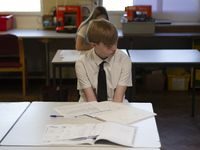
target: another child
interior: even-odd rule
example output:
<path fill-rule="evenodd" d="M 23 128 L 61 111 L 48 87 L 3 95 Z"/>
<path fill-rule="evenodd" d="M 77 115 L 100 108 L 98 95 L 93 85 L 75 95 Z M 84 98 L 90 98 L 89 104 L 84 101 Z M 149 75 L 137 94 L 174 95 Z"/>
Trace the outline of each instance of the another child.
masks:
<path fill-rule="evenodd" d="M 83 22 L 81 24 L 78 29 L 77 33 L 76 44 L 76 50 L 82 51 L 83 50 L 90 50 L 92 48 L 86 36 L 86 29 L 87 31 L 89 21 L 93 19 L 99 19 L 104 18 L 108 20 L 109 19 L 108 16 L 107 12 L 105 8 L 101 6 L 99 6 L 95 8 L 87 19 Z"/>
<path fill-rule="evenodd" d="M 88 102 L 93 101 L 97 101 L 98 93 L 98 80 L 99 64 L 105 61 L 104 65 L 104 69 L 106 73 L 107 91 L 107 98 L 103 100 L 107 100 L 117 102 L 123 102 L 125 95 L 125 93 L 127 86 L 132 86 L 132 82 L 131 67 L 132 66 L 130 58 L 121 50 L 117 49 L 118 33 L 116 28 L 113 24 L 108 21 L 104 19 L 97 20 L 92 20 L 89 25 L 87 32 L 87 36 L 90 43 L 93 48 L 85 53 L 82 57 L 77 60 L 75 66 L 78 82 L 77 88 L 80 93 L 80 97 L 79 101 L 83 101 Z"/>

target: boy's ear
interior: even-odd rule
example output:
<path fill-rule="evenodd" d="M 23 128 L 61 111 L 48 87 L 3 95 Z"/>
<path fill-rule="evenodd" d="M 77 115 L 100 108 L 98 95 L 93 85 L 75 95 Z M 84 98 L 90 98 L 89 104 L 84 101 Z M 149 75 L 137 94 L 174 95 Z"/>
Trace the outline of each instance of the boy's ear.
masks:
<path fill-rule="evenodd" d="M 93 48 L 97 47 L 95 46 L 97 45 L 93 42 L 90 43 Z"/>

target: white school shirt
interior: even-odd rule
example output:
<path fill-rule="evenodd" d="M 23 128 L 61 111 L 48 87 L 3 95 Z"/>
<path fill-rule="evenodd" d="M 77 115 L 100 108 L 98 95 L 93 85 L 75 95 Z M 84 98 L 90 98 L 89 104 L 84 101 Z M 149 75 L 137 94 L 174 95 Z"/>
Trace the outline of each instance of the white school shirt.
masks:
<path fill-rule="evenodd" d="M 75 67 L 77 78 L 77 88 L 79 91 L 80 97 L 79 101 L 83 101 L 87 102 L 86 96 L 85 95 L 83 91 L 83 89 L 90 87 L 94 90 L 94 92 L 97 97 L 98 90 L 97 92 L 98 80 L 99 65 L 102 61 L 106 61 L 106 63 L 104 63 L 104 69 L 106 73 L 107 87 L 108 100 L 111 101 L 113 100 L 115 90 L 117 86 L 117 85 L 126 86 L 132 86 L 132 74 L 131 68 L 132 66 L 130 58 L 122 51 L 118 49 L 116 51 L 113 57 L 107 58 L 106 60 L 102 60 L 101 58 L 97 56 L 94 50 L 95 49 L 91 49 L 76 61 Z"/>
<path fill-rule="evenodd" d="M 80 36 L 84 39 L 83 43 L 87 45 L 90 45 L 90 43 L 86 35 L 87 30 L 88 26 L 88 24 L 89 23 L 85 24 L 78 30 L 77 35 Z"/>

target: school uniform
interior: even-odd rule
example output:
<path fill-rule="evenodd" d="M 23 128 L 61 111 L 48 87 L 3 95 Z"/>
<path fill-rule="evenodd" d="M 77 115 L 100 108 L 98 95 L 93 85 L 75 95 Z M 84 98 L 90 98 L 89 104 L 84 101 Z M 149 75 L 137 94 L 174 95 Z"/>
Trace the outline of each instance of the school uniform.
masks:
<path fill-rule="evenodd" d="M 122 51 L 118 49 L 116 51 L 113 57 L 110 57 L 104 60 L 97 56 L 93 48 L 87 52 L 81 57 L 76 61 L 75 67 L 77 78 L 77 88 L 79 91 L 80 97 L 79 101 L 87 101 L 86 97 L 83 91 L 83 89 L 90 87 L 95 91 L 96 97 L 98 93 L 97 89 L 98 83 L 98 79 L 99 65 L 102 61 L 106 61 L 106 63 L 104 63 L 104 69 L 106 73 L 107 87 L 107 99 L 112 102 L 114 95 L 115 90 L 117 86 L 117 85 L 126 86 L 132 86 L 132 75 L 131 68 L 132 64 L 130 58 Z"/>

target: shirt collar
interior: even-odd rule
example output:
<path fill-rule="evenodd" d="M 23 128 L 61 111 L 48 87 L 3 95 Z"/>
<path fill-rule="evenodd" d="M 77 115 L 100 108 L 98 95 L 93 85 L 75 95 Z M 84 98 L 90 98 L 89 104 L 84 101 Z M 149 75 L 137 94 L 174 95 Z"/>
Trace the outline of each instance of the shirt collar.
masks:
<path fill-rule="evenodd" d="M 111 61 L 114 56 L 112 57 L 106 58 L 108 59 L 103 60 L 98 56 L 96 54 L 94 50 L 94 47 L 92 50 L 92 54 L 97 65 L 99 65 L 102 61 L 106 61 L 106 63 L 110 64 Z"/>

